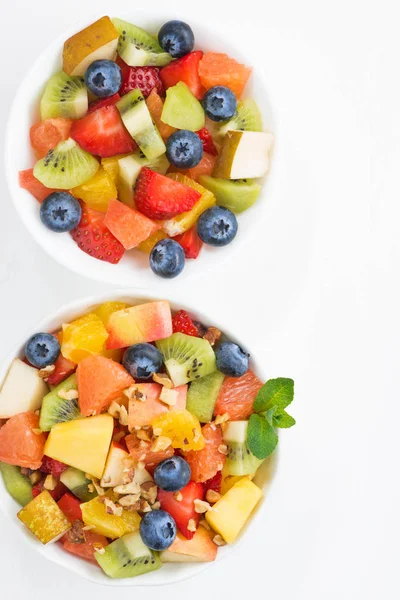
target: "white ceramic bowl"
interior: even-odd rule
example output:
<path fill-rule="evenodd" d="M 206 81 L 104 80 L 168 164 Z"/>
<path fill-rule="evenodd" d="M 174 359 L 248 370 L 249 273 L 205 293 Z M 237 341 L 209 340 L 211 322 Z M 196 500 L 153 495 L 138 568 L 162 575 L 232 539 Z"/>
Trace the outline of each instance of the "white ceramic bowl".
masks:
<path fill-rule="evenodd" d="M 78 24 L 48 45 L 28 72 L 20 87 L 13 103 L 9 119 L 5 147 L 6 173 L 12 200 L 23 222 L 38 244 L 59 263 L 83 276 L 121 286 L 153 287 L 162 281 L 149 268 L 147 255 L 133 251 L 127 253 L 117 266 L 97 260 L 82 252 L 68 234 L 61 235 L 54 233 L 45 228 L 39 219 L 39 205 L 29 192 L 19 187 L 18 180 L 18 171 L 33 167 L 35 159 L 29 143 L 29 130 L 31 125 L 39 120 L 39 102 L 45 83 L 52 74 L 61 68 L 61 54 L 64 41 L 69 37 L 102 15 L 98 15 L 87 21 Z M 273 167 L 264 184 L 262 193 L 255 206 L 239 216 L 239 231 L 237 237 L 228 247 L 217 249 L 205 246 L 197 260 L 188 260 L 183 273 L 178 277 L 179 281 L 191 276 L 199 275 L 213 268 L 221 268 L 222 262 L 230 259 L 238 249 L 254 232 L 255 224 L 261 222 L 268 200 L 272 194 L 272 187 L 275 176 L 277 148 L 275 143 Z M 208 23 L 198 24 L 191 19 L 190 23 L 195 32 L 197 48 L 227 53 L 247 64 L 252 64 L 238 50 L 233 40 L 219 39 L 218 32 L 212 31 Z M 265 129 L 276 133 L 276 128 L 273 122 L 270 98 L 262 81 L 262 74 L 257 65 L 253 65 L 254 71 L 246 90 L 246 95 L 255 98 L 262 112 Z M 138 25 L 150 31 L 156 32 L 165 20 L 171 19 L 171 14 L 160 15 L 158 10 L 156 16 L 149 11 L 140 13 L 136 9 L 130 13 L 114 15 L 133 21 Z"/>
<path fill-rule="evenodd" d="M 182 564 L 174 563 L 166 564 L 159 570 L 131 579 L 110 579 L 96 566 L 91 564 L 84 560 L 65 552 L 59 544 L 50 544 L 44 547 L 16 517 L 20 507 L 8 493 L 0 476 L 0 507 L 5 515 L 13 524 L 27 543 L 31 544 L 43 556 L 61 566 L 93 582 L 113 586 L 139 586 L 164 585 L 176 582 L 198 574 L 214 563 Z M 21 357 L 27 339 L 37 331 L 56 331 L 63 323 L 68 322 L 84 313 L 88 312 L 96 305 L 109 300 L 118 300 L 133 304 L 138 304 L 155 299 L 133 290 L 129 291 L 125 290 L 82 299 L 62 307 L 55 313 L 47 317 L 33 327 L 15 348 L 0 369 L 0 388 L 5 377 L 11 362 L 15 357 Z M 215 322 L 210 315 L 205 315 L 197 311 L 194 307 L 182 305 L 178 300 L 169 298 L 173 310 L 184 308 L 196 319 L 206 324 L 211 324 L 219 328 L 235 342 L 235 336 L 228 323 Z M 275 464 L 275 460 L 265 462 L 257 474 L 255 481 L 262 488 L 265 494 L 272 478 Z M 263 367 L 257 360 L 257 356 L 251 355 L 251 367 L 262 380 L 266 380 L 266 373 Z M 262 518 L 263 501 L 261 501 L 255 513 L 247 525 L 254 528 L 257 521 Z M 228 555 L 240 543 L 236 541 L 235 545 L 222 547 L 218 551 L 217 562 Z M 240 340 L 241 344 L 246 348 L 246 340 Z M 241 536 L 245 535 L 244 531 Z"/>

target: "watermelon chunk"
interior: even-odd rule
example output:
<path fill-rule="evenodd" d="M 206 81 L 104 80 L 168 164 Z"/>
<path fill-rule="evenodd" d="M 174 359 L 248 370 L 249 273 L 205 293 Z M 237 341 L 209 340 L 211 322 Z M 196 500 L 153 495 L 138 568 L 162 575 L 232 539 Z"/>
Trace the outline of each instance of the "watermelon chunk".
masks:
<path fill-rule="evenodd" d="M 124 247 L 127 250 L 134 248 L 149 237 L 161 227 L 159 225 L 138 211 L 129 207 L 118 200 L 110 200 L 104 220 L 104 224 Z"/>

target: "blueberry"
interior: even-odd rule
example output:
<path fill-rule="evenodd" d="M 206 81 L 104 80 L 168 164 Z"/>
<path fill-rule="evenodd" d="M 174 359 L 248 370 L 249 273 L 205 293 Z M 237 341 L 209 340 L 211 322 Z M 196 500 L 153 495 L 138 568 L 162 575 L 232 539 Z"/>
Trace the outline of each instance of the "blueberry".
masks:
<path fill-rule="evenodd" d="M 163 510 L 153 510 L 143 515 L 140 525 L 140 534 L 143 542 L 148 548 L 158 551 L 166 550 L 173 542 L 176 536 L 176 524 L 174 518 L 167 512 Z"/>
<path fill-rule="evenodd" d="M 191 475 L 191 469 L 188 463 L 185 459 L 178 456 L 173 456 L 158 464 L 154 472 L 154 480 L 158 487 L 166 491 L 173 492 L 179 491 L 189 483 Z"/>
<path fill-rule="evenodd" d="M 194 35 L 192 30 L 188 24 L 178 20 L 171 20 L 163 25 L 160 30 L 158 36 L 158 40 L 163 50 L 175 58 L 179 58 L 191 52 L 194 47 Z"/>
<path fill-rule="evenodd" d="M 249 354 L 241 349 L 238 345 L 232 342 L 222 342 L 215 352 L 217 365 L 218 369 L 224 374 L 233 377 L 239 377 L 243 375 L 247 372 L 249 364 Z"/>
<path fill-rule="evenodd" d="M 98 97 L 103 98 L 111 96 L 119 91 L 122 83 L 122 76 L 120 67 L 114 62 L 110 60 L 103 59 L 101 60 L 97 60 L 90 64 L 85 73 L 85 83 L 90 92 L 91 92 Z"/>
<path fill-rule="evenodd" d="M 25 347 L 25 354 L 28 361 L 34 366 L 40 369 L 55 363 L 60 353 L 60 343 L 56 337 L 47 333 L 37 333 L 29 339 Z"/>
<path fill-rule="evenodd" d="M 40 219 L 45 226 L 52 231 L 58 233 L 71 231 L 80 223 L 82 211 L 81 207 L 77 199 L 67 192 L 53 192 L 44 200 L 40 206 Z"/>
<path fill-rule="evenodd" d="M 183 248 L 179 243 L 171 239 L 163 239 L 155 244 L 150 254 L 150 266 L 154 273 L 164 278 L 174 278 L 182 272 L 185 264 L 185 257 Z"/>
<path fill-rule="evenodd" d="M 188 130 L 179 130 L 170 136 L 166 144 L 166 155 L 169 162 L 175 167 L 183 169 L 188 169 L 194 167 L 199 164 L 203 156 L 203 146 L 202 142 L 197 134 Z"/>
<path fill-rule="evenodd" d="M 127 371 L 131 374 L 134 379 L 147 380 L 151 378 L 153 373 L 157 373 L 160 371 L 163 361 L 160 351 L 154 346 L 148 343 L 140 343 L 128 347 L 125 352 L 123 358 L 123 365 Z"/>
<path fill-rule="evenodd" d="M 219 122 L 228 120 L 234 116 L 237 106 L 237 102 L 235 94 L 228 88 L 224 86 L 214 86 L 207 91 L 202 100 L 203 107 L 206 114 L 211 120 Z"/>
<path fill-rule="evenodd" d="M 197 232 L 200 238 L 203 242 L 212 246 L 224 246 L 230 243 L 236 236 L 238 228 L 237 220 L 233 212 L 226 208 L 218 206 L 213 206 L 202 213 L 197 224 Z"/>

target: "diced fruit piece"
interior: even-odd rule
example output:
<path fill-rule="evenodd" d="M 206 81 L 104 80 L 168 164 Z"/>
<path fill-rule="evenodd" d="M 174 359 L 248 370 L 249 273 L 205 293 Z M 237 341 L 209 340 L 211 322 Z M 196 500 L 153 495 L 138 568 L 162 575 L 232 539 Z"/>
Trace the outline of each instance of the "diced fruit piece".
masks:
<path fill-rule="evenodd" d="M 101 108 L 117 104 L 116 103 L 120 98 L 120 97 L 119 93 L 116 93 L 111 96 L 104 98 L 100 98 L 100 99 L 90 103 L 88 109 L 88 113 L 90 113 Z"/>
<path fill-rule="evenodd" d="M 91 355 L 100 354 L 108 337 L 107 331 L 101 319 L 95 313 L 89 313 L 67 324 L 63 324 L 63 338 L 61 346 L 61 351 L 64 356 L 78 364 L 85 358 Z"/>
<path fill-rule="evenodd" d="M 110 301 L 99 305 L 95 310 L 91 311 L 100 318 L 104 325 L 108 325 L 107 324 L 112 313 L 128 308 L 129 305 L 126 303 L 118 301 Z"/>
<path fill-rule="evenodd" d="M 53 459 L 47 456 L 43 456 L 42 464 L 40 468 L 41 472 L 54 475 L 54 477 L 59 478 L 62 473 L 69 467 L 61 462 Z"/>
<path fill-rule="evenodd" d="M 59 507 L 70 522 L 71 524 L 76 520 L 82 520 L 82 511 L 80 507 L 81 501 L 70 493 L 66 492 L 60 499 L 57 503 Z"/>
<path fill-rule="evenodd" d="M 119 35 L 109 17 L 104 16 L 81 31 L 75 34 L 64 43 L 63 54 L 63 70 L 70 75 L 84 75 L 88 66 L 96 60 L 104 59 L 113 60 L 116 53 Z"/>
<path fill-rule="evenodd" d="M 255 181 L 251 179 L 237 180 L 229 180 L 211 177 L 206 175 L 202 175 L 198 178 L 201 184 L 215 195 L 218 205 L 223 206 L 236 213 L 240 213 L 248 209 L 256 202 L 261 190 L 261 186 Z"/>
<path fill-rule="evenodd" d="M 144 166 L 151 168 L 152 170 L 162 174 L 166 173 L 169 166 L 169 162 L 164 154 L 156 158 L 151 160 L 145 157 L 141 151 L 137 151 L 137 152 L 122 158 L 118 161 L 119 174 L 118 172 L 118 196 L 120 201 L 131 207 L 135 207 L 134 198 L 134 186 L 141 170 Z"/>
<path fill-rule="evenodd" d="M 199 337 L 199 333 L 191 318 L 187 312 L 183 310 L 179 310 L 174 316 L 172 321 L 174 333 L 182 333 L 191 336 L 195 337 Z"/>
<path fill-rule="evenodd" d="M 190 336 L 180 333 L 176 333 L 167 338 L 157 341 L 156 345 L 162 354 L 165 366 L 170 377 L 176 387 L 205 376 L 215 371 L 216 367 L 215 354 L 210 344 L 207 340 Z"/>
<path fill-rule="evenodd" d="M 72 189 L 71 192 L 75 197 L 81 199 L 92 209 L 102 212 L 106 212 L 110 201 L 117 198 L 118 193 L 115 183 L 103 168 L 99 168 L 96 174 L 88 181 L 80 186 Z"/>
<path fill-rule="evenodd" d="M 44 185 L 49 188 L 62 189 L 69 189 L 78 186 L 92 178 L 99 168 L 99 163 L 92 155 L 80 148 L 72 138 L 61 142 L 42 159 L 37 162 L 33 171 L 34 176 Z"/>
<path fill-rule="evenodd" d="M 143 463 L 146 469 L 150 470 L 152 472 L 157 465 L 164 460 L 174 455 L 174 451 L 171 445 L 164 450 L 154 451 L 152 449 L 153 444 L 150 442 L 143 441 L 138 438 L 135 432 L 126 437 L 125 440 L 128 450 L 133 459 L 138 463 Z"/>
<path fill-rule="evenodd" d="M 235 115 L 227 122 L 220 125 L 217 131 L 218 138 L 223 137 L 229 131 L 239 130 L 242 131 L 250 131 L 261 132 L 263 128 L 261 114 L 256 103 L 253 99 L 247 98 L 238 103 Z"/>
<path fill-rule="evenodd" d="M 87 90 L 84 81 L 81 77 L 68 76 L 65 72 L 61 71 L 52 76 L 47 83 L 40 104 L 41 119 L 44 120 L 52 118 L 62 117 L 70 119 L 78 119 L 86 114 L 88 107 L 88 99 Z"/>
<path fill-rule="evenodd" d="M 213 141 L 212 136 L 208 129 L 205 127 L 200 130 L 196 132 L 197 134 L 200 138 L 202 142 L 204 151 L 205 152 L 212 155 L 213 156 L 217 156 L 218 152 Z"/>
<path fill-rule="evenodd" d="M 79 397 L 79 405 L 81 412 L 84 416 L 99 414 L 111 404 L 111 402 L 117 399 L 121 396 L 123 390 L 131 386 L 134 382 L 133 378 L 129 375 L 122 365 L 106 357 L 92 355 L 82 360 L 78 366 L 77 371 L 77 381 Z"/>
<path fill-rule="evenodd" d="M 151 117 L 155 124 L 164 142 L 176 131 L 176 129 L 164 123 L 161 119 L 164 102 L 154 88 L 151 93 L 146 100 L 146 103 L 150 113 Z"/>
<path fill-rule="evenodd" d="M 57 117 L 44 120 L 34 125 L 30 129 L 30 137 L 31 145 L 35 152 L 36 158 L 41 158 L 45 156 L 49 150 L 53 149 L 61 141 L 68 139 L 73 120 L 61 117 Z"/>
<path fill-rule="evenodd" d="M 4 463 L 0 463 L 0 470 L 6 489 L 15 501 L 22 506 L 24 506 L 32 500 L 32 486 L 28 478 L 22 475 L 20 468 L 16 466 Z"/>
<path fill-rule="evenodd" d="M 130 156 L 130 153 L 125 153 L 118 155 L 101 159 L 101 165 L 106 172 L 116 185 L 117 181 L 119 172 L 118 160 L 126 156 Z"/>
<path fill-rule="evenodd" d="M 156 127 L 153 122 L 144 98 L 139 89 L 135 89 L 122 97 L 116 105 L 125 126 L 134 140 L 148 159 L 154 159 L 165 153 L 166 147 Z"/>
<path fill-rule="evenodd" d="M 228 450 L 224 472 L 225 474 L 237 476 L 250 475 L 254 474 L 263 461 L 255 457 L 251 452 L 247 444 L 247 435 L 248 421 L 230 421 L 227 426 L 224 432 L 224 441 L 227 446 Z"/>
<path fill-rule="evenodd" d="M 50 542 L 58 540 L 71 527 L 70 523 L 48 491 L 45 490 L 32 500 L 23 508 L 19 512 L 17 516 L 30 530 L 42 544 L 46 544 Z"/>
<path fill-rule="evenodd" d="M 215 372 L 192 382 L 189 388 L 187 400 L 187 409 L 198 418 L 201 423 L 207 423 L 211 421 L 213 416 L 215 405 L 225 376 L 219 371 L 215 371 Z"/>
<path fill-rule="evenodd" d="M 162 509 L 168 512 L 174 519 L 179 530 L 186 539 L 190 540 L 194 537 L 200 518 L 200 514 L 195 511 L 194 500 L 198 499 L 202 500 L 204 496 L 203 486 L 199 483 L 191 481 L 180 492 L 182 499 L 178 501 L 174 492 L 169 492 L 159 489 L 158 496 Z"/>
<path fill-rule="evenodd" d="M 69 421 L 81 417 L 77 398 L 72 394 L 68 394 L 68 392 L 77 390 L 76 374 L 74 373 L 66 380 L 62 382 L 44 396 L 40 413 L 40 419 L 39 426 L 42 431 L 49 431 L 56 423 Z"/>
<path fill-rule="evenodd" d="M 225 86 L 231 89 L 239 99 L 251 74 L 251 68 L 239 63 L 225 54 L 209 52 L 204 55 L 200 61 L 198 71 L 200 79 L 203 85 L 207 90 L 215 86 Z"/>
<path fill-rule="evenodd" d="M 182 234 L 179 235 L 174 238 L 183 248 L 187 259 L 196 259 L 198 256 L 203 245 L 202 241 L 199 237 L 197 233 L 197 229 L 194 225 L 192 228 Z"/>
<path fill-rule="evenodd" d="M 191 468 L 192 476 L 192 480 L 198 482 L 204 482 L 215 476 L 217 472 L 222 470 L 226 458 L 225 454 L 221 453 L 220 448 L 223 442 L 221 430 L 220 426 L 213 427 L 208 423 L 202 427 L 202 434 L 205 441 L 205 445 L 203 449 L 199 451 L 193 451 L 185 453 L 185 457 Z"/>
<path fill-rule="evenodd" d="M 65 486 L 59 481 L 57 481 L 55 488 L 49 491 L 52 498 L 57 502 L 67 491 Z M 43 492 L 45 488 L 44 485 L 46 480 L 42 479 L 40 482 L 33 486 L 32 491 L 32 496 L 35 498 Z"/>
<path fill-rule="evenodd" d="M 95 553 L 95 557 L 100 566 L 107 575 L 112 578 L 129 578 L 159 569 L 162 565 L 158 555 L 144 545 L 139 532 L 135 532 L 126 535 L 107 546 L 105 553 Z"/>
<path fill-rule="evenodd" d="M 75 496 L 82 502 L 87 502 L 91 500 L 97 496 L 97 491 L 90 491 L 88 487 L 92 482 L 88 479 L 87 479 L 84 472 L 79 470 L 72 467 L 67 467 L 69 468 L 60 475 L 60 480 L 72 493 Z"/>
<path fill-rule="evenodd" d="M 263 385 L 259 378 L 250 370 L 241 377 L 225 377 L 215 406 L 214 415 L 224 415 L 226 412 L 231 420 L 239 420 L 246 419 L 250 416 L 256 395 Z"/>
<path fill-rule="evenodd" d="M 159 229 L 159 225 L 136 210 L 129 207 L 117 200 L 112 200 L 109 205 L 104 222 L 113 235 L 120 241 L 126 250 L 132 249 L 152 235 L 155 231 Z"/>
<path fill-rule="evenodd" d="M 42 202 L 49 195 L 57 190 L 51 189 L 42 184 L 33 174 L 33 169 L 27 169 L 19 172 L 19 183 L 20 187 L 27 190 L 40 202 Z"/>
<path fill-rule="evenodd" d="M 248 478 L 243 478 L 238 482 L 219 500 L 213 505 L 213 510 L 206 513 L 206 519 L 209 524 L 215 531 L 221 535 L 228 544 L 233 543 L 249 518 L 253 510 L 262 496 L 262 491 L 252 482 Z"/>
<path fill-rule="evenodd" d="M 169 88 L 166 93 L 166 98 L 161 117 L 162 121 L 167 124 L 178 129 L 184 129 L 193 131 L 197 131 L 203 128 L 205 123 L 205 118 L 204 111 L 200 103 L 192 93 L 185 83 L 179 82 L 174 86 Z"/>
<path fill-rule="evenodd" d="M 203 527 L 199 527 L 191 540 L 187 540 L 182 534 L 178 533 L 172 545 L 160 554 L 161 561 L 166 563 L 171 562 L 211 562 L 215 560 L 217 553 L 217 546 L 212 540 L 212 534 Z"/>
<path fill-rule="evenodd" d="M 14 415 L 0 428 L 0 461 L 4 462 L 8 464 L 28 468 L 34 470 L 39 469 L 41 465 L 44 452 L 44 447 L 46 439 L 45 434 L 40 433 L 39 424 L 39 417 L 33 412 L 27 412 Z"/>
<path fill-rule="evenodd" d="M 172 322 L 170 304 L 166 301 L 156 301 L 135 306 L 113 313 L 110 317 L 107 327 L 108 334 L 107 345 L 107 349 L 125 348 L 131 345 L 144 342 L 150 342 L 162 339 L 171 335 L 172 331 Z"/>
<path fill-rule="evenodd" d="M 170 55 L 162 50 L 157 40 L 141 28 L 115 17 L 112 21 L 119 34 L 118 53 L 125 63 L 130 66 L 163 66 L 169 63 L 173 59 Z"/>
<path fill-rule="evenodd" d="M 14 415 L 24 412 L 37 410 L 41 405 L 43 396 L 47 393 L 48 387 L 42 378 L 39 377 L 39 370 L 17 358 L 13 360 L 0 391 L 0 418 L 8 418 Z"/>
<path fill-rule="evenodd" d="M 92 532 L 114 539 L 121 537 L 127 533 L 136 531 L 139 527 L 140 521 L 140 517 L 136 511 L 130 512 L 123 510 L 121 516 L 107 513 L 106 506 L 100 496 L 90 501 L 81 505 L 83 520 L 86 525 L 93 525 Z"/>
<path fill-rule="evenodd" d="M 119 94 L 124 95 L 134 89 L 139 89 L 146 99 L 154 89 L 157 94 L 164 94 L 164 87 L 157 67 L 145 66 L 141 66 L 131 67 L 127 65 L 120 58 L 118 62 L 120 66 L 122 74 L 122 83 Z"/>
<path fill-rule="evenodd" d="M 92 475 L 98 478 L 102 476 L 113 432 L 113 418 L 107 414 L 100 415 L 58 424 L 53 427 L 50 433 L 45 446 L 45 454 L 49 456 Z"/>
<path fill-rule="evenodd" d="M 218 491 L 216 492 L 220 493 L 221 489 L 222 481 L 222 471 L 217 471 L 217 473 L 211 478 L 203 482 L 203 486 L 205 493 L 206 494 L 208 490 Z"/>
<path fill-rule="evenodd" d="M 220 153 L 216 161 L 213 173 L 213 177 L 227 179 L 244 179 L 261 177 L 267 173 L 269 169 L 270 160 L 269 156 L 271 151 L 274 137 L 273 134 L 264 132 L 236 131 L 228 131 L 224 138 Z"/>
<path fill-rule="evenodd" d="M 214 195 L 203 187 L 187 176 L 178 173 L 174 173 L 167 176 L 171 179 L 192 188 L 201 194 L 200 199 L 196 202 L 191 210 L 178 215 L 171 219 L 164 221 L 162 224 L 163 229 L 169 236 L 174 237 L 185 232 L 195 225 L 200 215 L 206 210 L 212 206 L 214 206 L 216 202 Z"/>
<path fill-rule="evenodd" d="M 52 386 L 56 386 L 60 383 L 66 380 L 69 376 L 73 374 L 76 368 L 76 364 L 63 356 L 61 352 L 60 352 L 59 356 L 54 364 L 55 369 L 47 378 L 48 385 Z M 62 341 L 62 331 L 54 334 L 58 339 L 61 345 Z"/>
<path fill-rule="evenodd" d="M 63 548 L 67 551 L 82 558 L 95 562 L 95 555 L 98 551 L 108 546 L 108 541 L 106 537 L 95 533 L 89 530 L 84 532 L 85 540 L 83 543 L 80 541 L 76 543 L 68 540 L 68 533 L 63 543 Z"/>
<path fill-rule="evenodd" d="M 127 469 L 129 469 L 128 461 L 131 460 L 129 453 L 125 450 L 116 442 L 112 442 L 108 455 L 102 478 L 100 484 L 103 487 L 115 487 L 124 484 L 127 473 Z"/>
<path fill-rule="evenodd" d="M 160 230 L 158 230 L 151 236 L 146 240 L 137 246 L 136 249 L 147 254 L 150 254 L 152 250 L 156 243 L 168 237 L 167 234 Z"/>
<path fill-rule="evenodd" d="M 224 495 L 239 481 L 244 478 L 251 479 L 249 476 L 238 476 L 228 475 L 226 474 L 226 470 L 225 468 L 223 472 L 223 476 L 220 493 Z"/>
<path fill-rule="evenodd" d="M 137 384 L 137 396 L 141 395 L 146 398 L 144 402 L 140 397 L 133 397 L 129 402 L 129 430 L 133 431 L 135 426 L 144 426 L 151 425 L 155 418 L 170 411 L 180 411 L 186 409 L 187 385 L 179 386 L 172 391 L 175 392 L 175 402 L 171 407 L 159 400 L 162 389 L 161 385 L 154 383 L 144 383 L 142 384 Z"/>
<path fill-rule="evenodd" d="M 205 92 L 206 91 L 201 82 L 198 72 L 199 63 L 204 53 L 200 51 L 194 51 L 179 59 L 174 61 L 165 67 L 160 72 L 160 76 L 166 89 L 174 86 L 180 82 L 185 83 L 191 92 L 197 99 L 201 99 Z"/>
<path fill-rule="evenodd" d="M 180 173 L 193 180 L 198 181 L 201 176 L 206 175 L 210 175 L 213 173 L 216 161 L 216 157 L 211 155 L 204 152 L 203 156 L 200 162 L 196 166 L 189 169 L 183 170 L 178 169 L 171 166 L 169 169 L 170 172 L 176 173 Z"/>
<path fill-rule="evenodd" d="M 180 411 L 170 411 L 154 419 L 152 423 L 153 431 L 158 431 L 160 435 L 169 438 L 173 448 L 178 448 L 182 450 L 199 450 L 204 449 L 205 441 L 201 432 L 200 424 L 196 418 L 185 409 Z"/>
<path fill-rule="evenodd" d="M 111 157 L 119 154 L 131 152 L 137 147 L 134 141 L 124 126 L 117 108 L 119 104 L 101 108 L 91 113 L 79 120 L 75 121 L 71 129 L 71 137 L 86 151 L 101 157 Z"/>

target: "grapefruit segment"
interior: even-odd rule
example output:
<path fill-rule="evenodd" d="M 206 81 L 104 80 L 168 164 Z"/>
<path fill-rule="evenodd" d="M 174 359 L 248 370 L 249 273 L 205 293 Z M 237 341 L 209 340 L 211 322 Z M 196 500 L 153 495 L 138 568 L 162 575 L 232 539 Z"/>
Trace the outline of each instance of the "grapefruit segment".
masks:
<path fill-rule="evenodd" d="M 35 470 L 40 468 L 44 452 L 44 447 L 46 440 L 46 435 L 39 430 L 39 416 L 32 412 L 24 412 L 16 415 L 10 418 L 0 430 L 0 461 L 9 464 Z"/>
<path fill-rule="evenodd" d="M 49 195 L 53 192 L 58 190 L 48 188 L 41 183 L 33 174 L 33 169 L 28 169 L 19 172 L 19 184 L 21 188 L 25 189 L 31 193 L 40 203 Z"/>
<path fill-rule="evenodd" d="M 225 54 L 209 52 L 204 55 L 200 61 L 198 70 L 201 82 L 207 90 L 215 86 L 225 86 L 231 89 L 239 99 L 251 74 L 251 68 L 239 63 Z"/>
<path fill-rule="evenodd" d="M 241 377 L 225 377 L 216 404 L 214 411 L 214 415 L 222 415 L 228 413 L 230 420 L 245 420 L 251 415 L 254 401 L 257 394 L 263 384 L 255 374 L 250 370 Z"/>
<path fill-rule="evenodd" d="M 220 426 L 214 426 L 215 430 L 209 423 L 202 427 L 202 433 L 205 441 L 205 445 L 203 449 L 198 451 L 192 451 L 185 453 L 185 457 L 191 468 L 191 477 L 194 482 L 204 482 L 210 479 L 216 475 L 218 471 L 221 471 L 227 457 L 219 451 L 219 447 L 224 443 Z"/>

